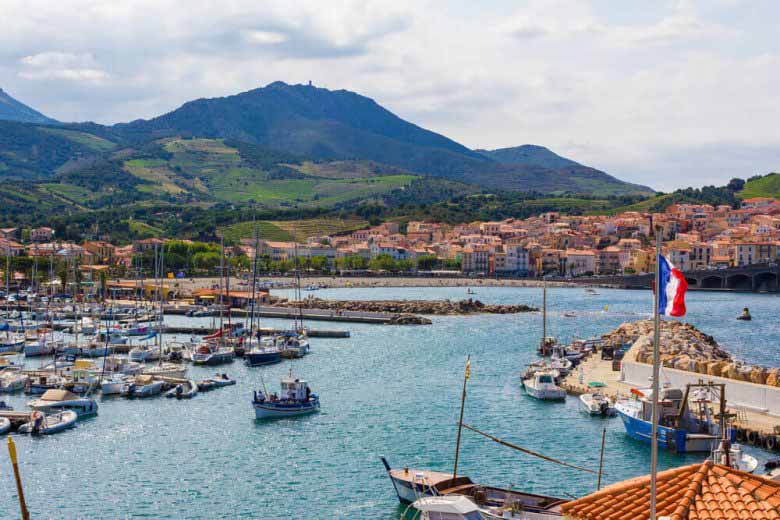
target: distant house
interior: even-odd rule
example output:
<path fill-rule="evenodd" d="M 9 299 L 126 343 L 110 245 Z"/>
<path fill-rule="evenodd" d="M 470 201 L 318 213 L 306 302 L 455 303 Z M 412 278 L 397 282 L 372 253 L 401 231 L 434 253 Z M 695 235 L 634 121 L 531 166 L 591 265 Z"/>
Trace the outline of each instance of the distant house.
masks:
<path fill-rule="evenodd" d="M 34 242 L 47 242 L 51 241 L 54 235 L 54 229 L 47 227 L 33 228 L 30 233 L 30 240 Z"/>
<path fill-rule="evenodd" d="M 18 228 L 4 228 L 0 229 L 0 238 L 4 239 L 13 240 L 18 239 Z"/>
<path fill-rule="evenodd" d="M 137 240 L 133 242 L 134 251 L 141 252 L 152 250 L 164 244 L 163 240 L 156 238 L 151 238 L 147 239 Z"/>

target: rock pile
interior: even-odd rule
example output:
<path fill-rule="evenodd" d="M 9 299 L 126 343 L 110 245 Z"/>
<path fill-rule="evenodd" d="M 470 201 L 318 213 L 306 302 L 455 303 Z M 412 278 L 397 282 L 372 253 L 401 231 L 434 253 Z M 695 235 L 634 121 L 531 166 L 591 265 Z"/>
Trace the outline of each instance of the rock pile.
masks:
<path fill-rule="evenodd" d="M 713 337 L 705 334 L 690 324 L 676 321 L 666 321 L 661 324 L 660 357 L 662 366 L 708 375 L 780 387 L 780 368 L 768 369 L 763 367 L 750 365 L 734 360 L 731 355 L 721 349 Z M 637 362 L 651 364 L 653 360 L 653 322 L 648 320 L 624 324 L 602 337 L 608 344 L 634 343 L 631 352 Z"/>
<path fill-rule="evenodd" d="M 335 300 L 326 300 L 310 296 L 302 302 L 305 308 L 345 311 L 379 312 L 405 314 L 456 315 L 483 313 L 506 314 L 538 311 L 538 309 L 525 305 L 499 305 L 485 304 L 477 300 L 472 299 L 455 301 L 445 300 L 383 300 L 371 301 Z M 274 305 L 286 307 L 296 306 L 297 302 L 281 300 L 274 303 Z"/>

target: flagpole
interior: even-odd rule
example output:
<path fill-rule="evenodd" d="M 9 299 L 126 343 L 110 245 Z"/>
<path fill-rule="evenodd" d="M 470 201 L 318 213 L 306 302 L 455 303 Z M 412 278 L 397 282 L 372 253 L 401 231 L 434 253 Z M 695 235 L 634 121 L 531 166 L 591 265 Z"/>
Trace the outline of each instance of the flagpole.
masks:
<path fill-rule="evenodd" d="M 654 308 L 653 312 L 654 322 L 653 360 L 652 391 L 652 423 L 651 446 L 651 479 L 650 502 L 650 520 L 656 520 L 657 467 L 658 457 L 658 412 L 660 357 L 660 319 L 659 306 L 661 289 L 659 285 L 660 274 L 661 236 L 662 226 L 655 225 L 656 251 L 654 297 Z"/>
<path fill-rule="evenodd" d="M 466 392 L 466 385 L 470 375 L 470 354 L 467 358 L 466 368 L 464 375 L 459 421 L 456 444 L 456 448 L 453 472 L 453 479 L 456 479 L 458 464 L 460 443 L 463 424 L 463 420 Z"/>

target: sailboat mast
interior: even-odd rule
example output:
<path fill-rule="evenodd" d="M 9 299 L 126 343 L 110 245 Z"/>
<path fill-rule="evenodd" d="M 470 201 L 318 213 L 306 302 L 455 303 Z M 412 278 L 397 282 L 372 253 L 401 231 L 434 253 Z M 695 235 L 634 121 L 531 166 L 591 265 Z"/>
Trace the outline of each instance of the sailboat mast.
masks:
<path fill-rule="evenodd" d="M 254 236 L 255 240 L 252 276 L 251 303 L 250 310 L 250 325 L 249 329 L 250 347 L 252 339 L 254 336 L 254 321 L 256 293 L 257 271 L 257 267 L 259 252 L 259 229 L 255 223 Z"/>
<path fill-rule="evenodd" d="M 220 305 L 219 314 L 219 329 L 221 333 L 220 340 L 221 343 L 224 344 L 224 336 L 223 314 L 224 300 L 224 287 L 223 283 L 224 269 L 224 236 L 221 240 L 220 273 L 219 284 L 219 294 L 220 296 L 219 301 Z"/>
<path fill-rule="evenodd" d="M 544 346 L 547 336 L 547 290 L 546 279 L 543 283 L 543 330 L 542 343 Z"/>
<path fill-rule="evenodd" d="M 164 329 L 163 325 L 164 317 L 164 309 L 163 305 L 164 297 L 163 285 L 164 269 L 164 254 L 165 242 L 161 246 L 159 263 L 160 265 L 159 271 L 160 275 L 159 280 L 159 308 L 158 325 L 159 347 L 159 360 L 158 364 L 162 366 L 163 350 L 163 337 Z"/>
<path fill-rule="evenodd" d="M 650 520 L 656 520 L 657 469 L 658 455 L 658 424 L 659 420 L 658 412 L 660 366 L 660 316 L 659 312 L 660 292 L 659 284 L 660 280 L 661 231 L 661 227 L 656 224 L 655 231 L 656 245 L 654 299 L 654 331 L 653 354 L 652 397 L 652 421 L 651 444 L 651 479 L 650 502 Z"/>
<path fill-rule="evenodd" d="M 466 388 L 467 382 L 470 376 L 470 354 L 467 358 L 462 391 L 460 411 L 456 444 L 456 448 L 453 472 L 453 479 L 455 479 L 457 475 L 458 464 L 459 460 L 459 453 L 461 436 L 463 425 L 463 419 L 466 395 Z"/>

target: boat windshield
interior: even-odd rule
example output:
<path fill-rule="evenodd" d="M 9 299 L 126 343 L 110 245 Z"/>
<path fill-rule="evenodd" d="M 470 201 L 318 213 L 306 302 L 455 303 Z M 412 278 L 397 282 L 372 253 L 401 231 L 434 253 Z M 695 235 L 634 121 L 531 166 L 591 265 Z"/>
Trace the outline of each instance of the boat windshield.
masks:
<path fill-rule="evenodd" d="M 552 376 L 548 375 L 541 375 L 539 378 L 539 382 L 541 383 L 552 384 L 553 382 Z"/>

